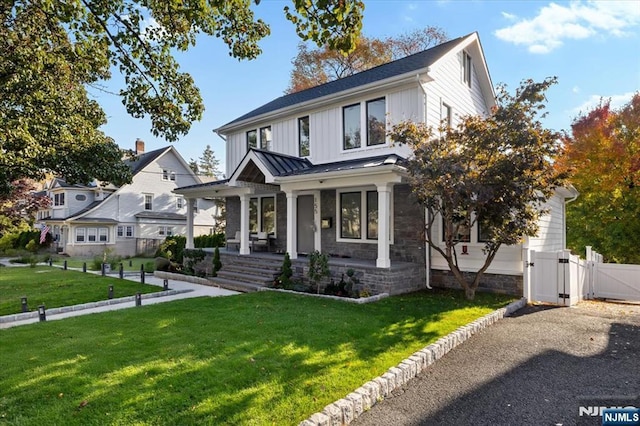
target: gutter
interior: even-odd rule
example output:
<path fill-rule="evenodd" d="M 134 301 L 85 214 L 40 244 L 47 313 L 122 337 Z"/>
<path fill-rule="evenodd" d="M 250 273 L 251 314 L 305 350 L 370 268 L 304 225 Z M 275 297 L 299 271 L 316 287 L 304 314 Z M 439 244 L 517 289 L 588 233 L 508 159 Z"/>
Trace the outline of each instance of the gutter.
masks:
<path fill-rule="evenodd" d="M 356 175 L 358 176 L 379 174 L 387 172 L 399 172 L 404 175 L 407 170 L 403 168 L 394 164 L 395 165 L 390 165 L 374 166 L 369 170 L 361 168 L 357 169 L 348 169 L 336 171 L 293 175 L 288 176 L 274 177 L 274 183 L 282 183 L 301 182 L 314 181 L 320 179 L 338 178 L 350 175 Z"/>

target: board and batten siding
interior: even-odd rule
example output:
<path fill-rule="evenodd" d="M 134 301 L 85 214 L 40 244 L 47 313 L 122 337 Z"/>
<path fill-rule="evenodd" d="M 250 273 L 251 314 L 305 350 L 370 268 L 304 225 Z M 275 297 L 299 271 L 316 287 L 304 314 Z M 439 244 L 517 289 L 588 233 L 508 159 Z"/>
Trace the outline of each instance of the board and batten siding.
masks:
<path fill-rule="evenodd" d="M 369 147 L 365 146 L 358 149 L 348 150 L 342 150 L 342 107 L 360 102 L 364 103 L 369 100 L 386 97 L 387 123 L 395 123 L 408 119 L 421 121 L 424 116 L 424 98 L 417 81 L 408 87 L 390 93 L 380 92 L 367 94 L 337 103 L 333 106 L 308 112 L 300 112 L 270 124 L 272 131 L 272 148 L 274 152 L 295 156 L 299 156 L 298 137 L 298 119 L 309 115 L 310 146 L 310 153 L 309 160 L 315 164 L 320 164 L 359 158 L 395 153 L 407 158 L 411 151 L 407 146 L 399 147 L 393 147 L 389 144 Z M 263 122 L 258 126 L 248 127 L 227 136 L 227 176 L 231 175 L 239 164 L 247 151 L 246 132 L 269 124 Z"/>
<path fill-rule="evenodd" d="M 538 235 L 534 237 L 530 237 L 528 243 L 528 248 L 537 251 L 556 251 L 565 249 L 565 235 L 564 212 L 564 207 L 565 201 L 563 197 L 556 192 L 545 204 L 543 207 L 549 209 L 549 214 L 542 216 L 538 222 L 539 226 Z"/>

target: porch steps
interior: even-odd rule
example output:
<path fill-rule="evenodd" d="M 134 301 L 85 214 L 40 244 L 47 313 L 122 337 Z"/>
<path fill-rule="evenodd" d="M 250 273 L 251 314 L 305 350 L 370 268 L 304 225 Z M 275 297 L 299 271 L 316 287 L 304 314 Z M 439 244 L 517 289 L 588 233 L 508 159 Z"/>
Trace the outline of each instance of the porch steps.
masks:
<path fill-rule="evenodd" d="M 225 256 L 221 255 L 222 269 L 217 273 L 217 277 L 210 278 L 215 284 L 227 289 L 246 292 L 258 291 L 260 287 L 264 287 L 271 284 L 275 278 L 280 274 L 282 260 L 250 256 L 235 256 L 237 255 Z"/>

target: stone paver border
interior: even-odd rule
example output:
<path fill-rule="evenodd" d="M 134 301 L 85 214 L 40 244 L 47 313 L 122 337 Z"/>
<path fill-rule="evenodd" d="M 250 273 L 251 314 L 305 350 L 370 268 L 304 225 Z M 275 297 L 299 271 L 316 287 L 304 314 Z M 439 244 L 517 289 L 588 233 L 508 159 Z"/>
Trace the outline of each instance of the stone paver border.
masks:
<path fill-rule="evenodd" d="M 99 307 L 135 301 L 135 294 L 134 296 L 130 296 L 80 304 L 56 308 L 51 308 L 46 310 L 47 315 L 54 315 L 68 312 L 77 311 Z M 0 323 L 6 323 L 24 320 L 38 317 L 38 311 L 32 311 L 30 312 L 22 313 L 10 315 L 0 316 Z M 172 290 L 143 294 L 141 296 L 143 300 L 153 298 L 168 296 L 185 293 L 192 292 L 192 289 L 186 289 L 182 290 Z"/>
<path fill-rule="evenodd" d="M 356 418 L 416 376 L 455 347 L 467 340 L 474 334 L 479 332 L 501 319 L 524 307 L 528 301 L 525 297 L 497 310 L 461 327 L 444 337 L 416 352 L 380 376 L 375 378 L 341 399 L 325 407 L 321 412 L 315 413 L 301 422 L 298 426 L 337 426 L 348 425 Z"/>

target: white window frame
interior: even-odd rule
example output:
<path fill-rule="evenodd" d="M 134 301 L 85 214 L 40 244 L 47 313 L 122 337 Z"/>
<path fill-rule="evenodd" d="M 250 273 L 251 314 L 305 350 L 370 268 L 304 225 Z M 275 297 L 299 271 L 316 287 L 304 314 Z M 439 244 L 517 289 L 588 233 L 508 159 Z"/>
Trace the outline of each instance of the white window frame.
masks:
<path fill-rule="evenodd" d="M 268 125 L 259 128 L 258 135 L 258 145 L 259 149 L 268 151 L 272 151 L 272 142 L 273 138 L 272 131 L 272 125 Z M 265 139 L 263 142 L 263 129 L 265 132 Z"/>
<path fill-rule="evenodd" d="M 90 243 L 94 243 L 98 242 L 98 232 L 97 228 L 93 227 L 88 227 L 86 233 L 87 237 L 86 242 Z"/>
<path fill-rule="evenodd" d="M 462 51 L 462 82 L 470 88 L 472 87 L 473 71 L 473 63 L 471 55 L 466 51 Z"/>
<path fill-rule="evenodd" d="M 132 238 L 134 237 L 134 233 L 133 226 L 131 225 L 127 225 L 125 228 L 125 237 L 128 238 Z"/>
<path fill-rule="evenodd" d="M 335 196 L 336 214 L 336 242 L 357 243 L 377 244 L 379 239 L 367 239 L 367 228 L 368 224 L 367 217 L 367 192 L 374 192 L 378 194 L 376 186 L 367 186 L 365 187 L 341 188 L 336 190 Z M 342 238 L 341 233 L 342 226 L 341 209 L 341 193 L 352 193 L 354 192 L 360 192 L 361 202 L 360 222 L 361 232 L 360 238 Z M 389 203 L 390 203 L 389 210 L 389 224 L 390 230 L 389 241 L 390 245 L 394 243 L 394 200 L 393 191 L 391 189 Z M 378 211 L 380 211 L 380 205 L 378 205 Z"/>
<path fill-rule="evenodd" d="M 109 242 L 109 235 L 108 228 L 104 227 L 100 227 L 99 229 L 98 227 L 98 242 L 103 242 L 101 243 Z"/>
<path fill-rule="evenodd" d="M 168 181 L 169 179 L 169 170 L 167 169 L 163 169 L 162 172 L 162 180 L 164 181 Z"/>
<path fill-rule="evenodd" d="M 83 228 L 76 228 L 75 231 L 75 242 L 78 243 L 86 243 L 86 228 L 81 227 Z"/>
<path fill-rule="evenodd" d="M 118 225 L 116 231 L 116 236 L 119 238 L 124 238 L 124 226 L 120 225 Z"/>
<path fill-rule="evenodd" d="M 307 115 L 302 117 L 298 117 L 297 121 L 298 127 L 298 156 L 302 158 L 311 156 L 311 134 L 310 117 L 311 116 Z M 302 155 L 302 147 L 301 143 L 302 129 L 301 121 L 306 119 L 308 126 L 308 136 L 307 134 L 308 142 L 307 140 L 308 145 L 307 149 L 308 153 L 307 155 Z"/>
<path fill-rule="evenodd" d="M 185 205 L 184 202 L 184 197 L 180 196 L 177 196 L 176 199 L 176 208 L 179 210 L 183 209 Z"/>
<path fill-rule="evenodd" d="M 153 207 L 154 195 L 150 193 L 143 193 L 143 206 L 145 211 L 153 211 Z M 149 204 L 150 208 L 147 208 L 147 197 L 150 197 L 150 202 Z"/>
<path fill-rule="evenodd" d="M 53 199 L 54 197 L 54 207 L 61 207 L 65 206 L 65 193 L 63 192 L 59 193 L 55 193 Z"/>
<path fill-rule="evenodd" d="M 386 95 L 373 97 L 357 102 L 347 104 L 340 106 L 340 153 L 348 153 L 376 149 L 387 147 L 390 145 L 388 136 L 386 136 L 386 132 L 388 131 L 388 124 L 386 118 L 389 113 L 389 103 Z M 368 109 L 368 103 L 376 100 L 384 100 L 385 103 L 385 140 L 383 144 L 369 145 L 368 124 L 368 119 L 367 115 Z M 344 109 L 356 105 L 360 105 L 360 146 L 356 148 L 352 148 L 346 149 L 344 141 L 345 132 L 344 125 Z"/>
<path fill-rule="evenodd" d="M 452 123 L 453 115 L 453 111 L 451 105 L 445 102 L 441 102 L 441 121 L 445 119 L 449 127 L 453 127 L 453 121 Z"/>
<path fill-rule="evenodd" d="M 176 172 L 172 170 L 171 170 L 169 174 L 169 180 L 175 182 L 176 180 Z"/>

